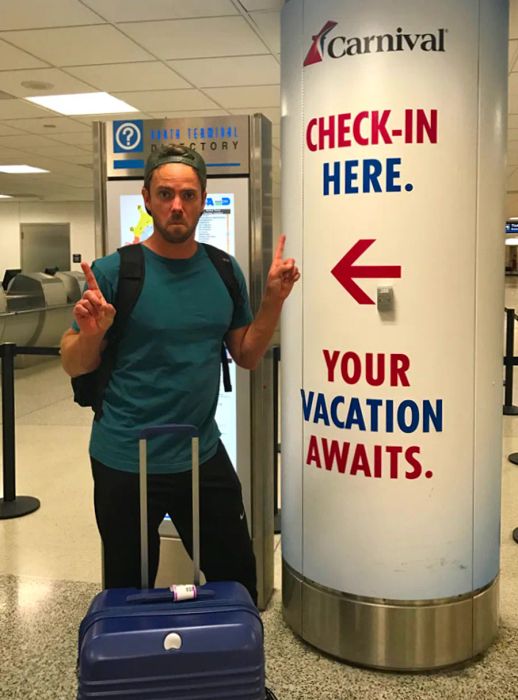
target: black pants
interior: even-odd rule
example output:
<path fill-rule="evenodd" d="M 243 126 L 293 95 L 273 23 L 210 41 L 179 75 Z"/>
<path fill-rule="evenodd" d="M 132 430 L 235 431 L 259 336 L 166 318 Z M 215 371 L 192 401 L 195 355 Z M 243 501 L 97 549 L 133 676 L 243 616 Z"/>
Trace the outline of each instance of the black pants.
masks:
<path fill-rule="evenodd" d="M 207 581 L 235 580 L 243 584 L 257 603 L 255 561 L 242 500 L 241 485 L 224 447 L 220 441 L 216 455 L 200 466 L 200 564 Z M 94 498 L 96 518 L 104 549 L 104 580 L 106 588 L 123 587 L 140 587 L 140 542 L 138 474 L 130 473 L 108 467 L 91 458 L 94 481 Z M 191 470 L 176 474 L 148 475 L 149 586 L 153 587 L 158 570 L 160 541 L 158 529 L 165 514 L 169 513 L 188 553 L 192 556 L 192 475 Z"/>

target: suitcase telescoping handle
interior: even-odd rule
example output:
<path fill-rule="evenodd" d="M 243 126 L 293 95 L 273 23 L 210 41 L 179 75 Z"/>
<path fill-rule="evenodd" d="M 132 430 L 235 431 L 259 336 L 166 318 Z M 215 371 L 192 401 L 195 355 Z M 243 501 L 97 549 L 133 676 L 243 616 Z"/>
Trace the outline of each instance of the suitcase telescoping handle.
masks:
<path fill-rule="evenodd" d="M 148 559 L 149 561 L 148 546 L 147 491 L 147 440 L 153 437 L 164 435 L 175 435 L 181 437 L 191 437 L 192 453 L 192 500 L 193 522 L 193 546 L 194 586 L 200 586 L 200 538 L 199 525 L 200 521 L 199 512 L 199 431 L 194 425 L 165 424 L 145 428 L 140 432 L 139 441 L 140 524 L 141 544 L 141 587 L 146 590 L 149 586 Z"/>

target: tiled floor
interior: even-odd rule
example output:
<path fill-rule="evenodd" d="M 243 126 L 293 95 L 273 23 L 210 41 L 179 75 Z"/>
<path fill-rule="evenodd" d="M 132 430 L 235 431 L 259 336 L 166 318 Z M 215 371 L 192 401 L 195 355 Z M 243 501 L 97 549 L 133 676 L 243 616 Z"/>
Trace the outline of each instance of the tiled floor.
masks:
<path fill-rule="evenodd" d="M 100 549 L 93 513 L 92 488 L 87 455 L 90 414 L 71 402 L 69 385 L 56 360 L 16 371 L 16 413 L 17 495 L 33 495 L 41 500 L 41 509 L 28 516 L 0 522 L 0 700 L 72 700 L 75 696 L 75 672 L 77 627 L 91 597 L 99 589 Z M 404 674 L 376 672 L 349 666 L 322 655 L 296 638 L 282 621 L 280 597 L 280 546 L 276 551 L 276 593 L 264 616 L 268 679 L 280 700 L 364 700 L 429 699 L 509 700 L 518 699 L 518 547 L 511 538 L 512 529 L 518 526 L 518 467 L 507 461 L 507 455 L 518 450 L 518 416 L 504 418 L 501 608 L 501 629 L 497 640 L 483 658 L 461 669 L 424 674 Z M 506 278 L 506 306 L 518 309 L 518 278 Z M 518 406 L 518 388 L 514 400 Z"/>

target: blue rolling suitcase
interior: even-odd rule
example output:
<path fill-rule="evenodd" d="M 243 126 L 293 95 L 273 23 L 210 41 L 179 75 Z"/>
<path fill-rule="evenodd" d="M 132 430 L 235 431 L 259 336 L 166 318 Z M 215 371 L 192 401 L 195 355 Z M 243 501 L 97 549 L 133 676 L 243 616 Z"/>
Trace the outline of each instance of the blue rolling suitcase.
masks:
<path fill-rule="evenodd" d="M 78 682 L 77 700 L 166 700 L 265 700 L 263 630 L 259 614 L 246 589 L 237 582 L 211 582 L 199 587 L 199 469 L 197 429 L 192 426 L 164 425 L 143 430 L 140 437 L 140 472 L 142 589 L 114 589 L 102 591 L 93 600 L 79 630 Z M 194 585 L 150 590 L 148 584 L 146 453 L 147 439 L 165 433 L 187 434 L 192 438 L 193 456 L 193 539 Z M 197 595 L 195 599 L 178 600 L 184 596 Z"/>

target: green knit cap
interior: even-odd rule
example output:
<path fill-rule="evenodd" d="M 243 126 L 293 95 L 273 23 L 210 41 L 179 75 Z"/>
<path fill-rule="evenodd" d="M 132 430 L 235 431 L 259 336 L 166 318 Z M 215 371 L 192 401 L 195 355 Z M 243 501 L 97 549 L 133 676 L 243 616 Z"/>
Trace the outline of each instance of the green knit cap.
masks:
<path fill-rule="evenodd" d="M 201 155 L 196 151 L 185 146 L 165 145 L 161 145 L 158 149 L 154 150 L 149 156 L 145 165 L 144 178 L 146 183 L 152 171 L 158 167 L 168 163 L 181 163 L 189 166 L 197 171 L 203 191 L 206 187 L 207 173 L 205 161 Z"/>

